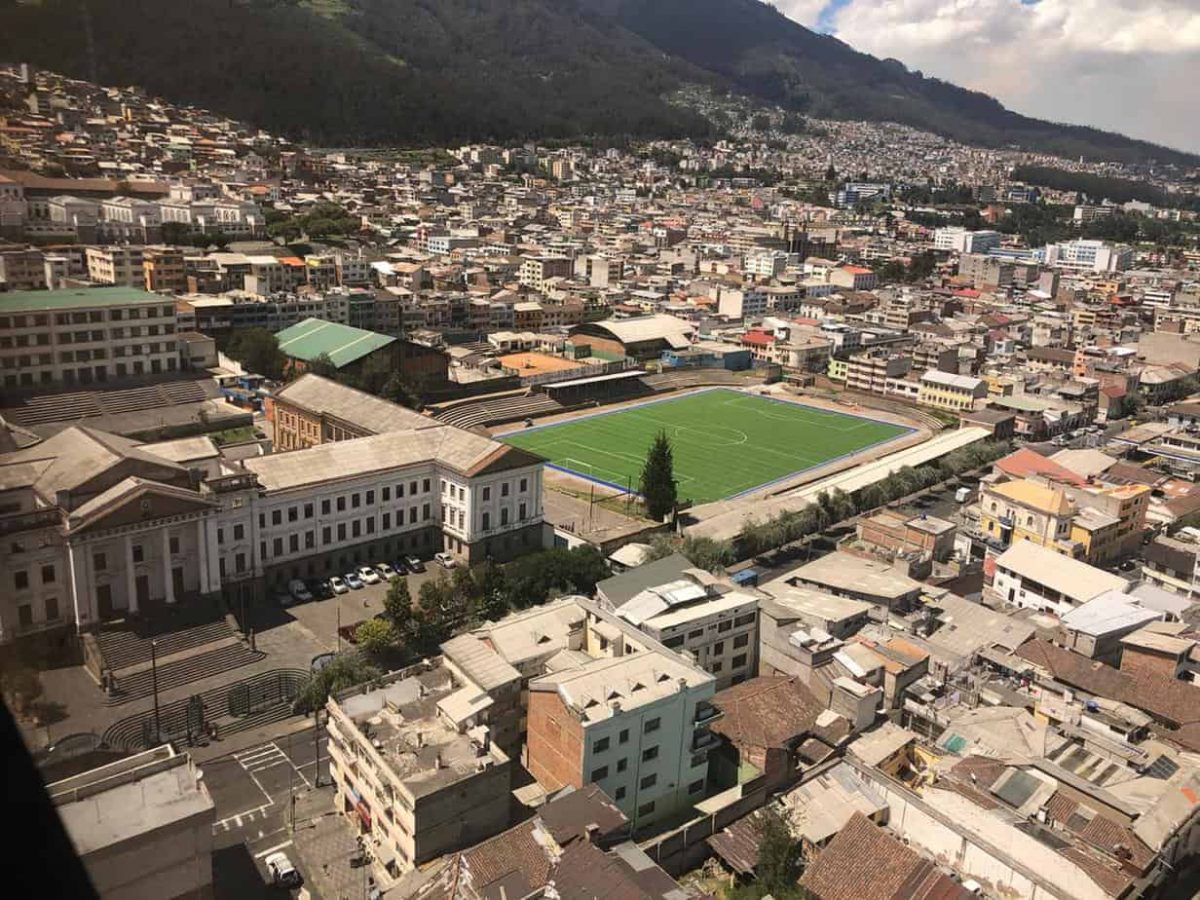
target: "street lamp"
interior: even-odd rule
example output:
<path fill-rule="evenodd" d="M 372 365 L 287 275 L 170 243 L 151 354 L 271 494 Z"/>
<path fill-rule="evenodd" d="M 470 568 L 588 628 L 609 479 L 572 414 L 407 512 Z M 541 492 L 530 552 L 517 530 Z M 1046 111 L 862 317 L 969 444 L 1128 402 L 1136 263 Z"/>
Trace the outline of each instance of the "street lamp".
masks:
<path fill-rule="evenodd" d="M 152 689 L 153 695 L 155 731 L 155 744 L 161 742 L 161 732 L 160 715 L 157 684 L 156 657 L 157 640 L 150 641 L 151 657 Z"/>

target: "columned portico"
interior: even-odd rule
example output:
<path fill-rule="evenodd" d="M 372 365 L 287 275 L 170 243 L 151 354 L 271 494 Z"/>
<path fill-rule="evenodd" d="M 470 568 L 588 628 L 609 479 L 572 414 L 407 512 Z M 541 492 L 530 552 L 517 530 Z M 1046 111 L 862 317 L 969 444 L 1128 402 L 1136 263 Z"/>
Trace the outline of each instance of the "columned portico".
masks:
<path fill-rule="evenodd" d="M 123 545 L 126 579 L 126 594 L 129 614 L 136 616 L 139 612 L 139 605 L 136 581 L 132 534 L 126 533 L 123 537 Z"/>
<path fill-rule="evenodd" d="M 93 623 L 91 580 L 88 576 L 87 551 L 84 547 L 72 543 L 67 545 L 71 577 L 75 619 L 77 628 L 85 627 Z"/>
<path fill-rule="evenodd" d="M 162 553 L 162 571 L 165 602 L 169 605 L 173 605 L 176 601 L 174 590 L 173 570 L 170 546 L 170 529 L 163 526 L 160 530 Z"/>

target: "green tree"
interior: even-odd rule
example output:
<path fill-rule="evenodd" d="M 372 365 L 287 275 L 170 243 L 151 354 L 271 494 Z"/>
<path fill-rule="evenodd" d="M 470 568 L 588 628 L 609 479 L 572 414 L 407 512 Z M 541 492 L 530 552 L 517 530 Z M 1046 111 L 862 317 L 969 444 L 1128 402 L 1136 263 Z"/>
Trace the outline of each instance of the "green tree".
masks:
<path fill-rule="evenodd" d="M 297 697 L 296 705 L 300 711 L 309 712 L 323 706 L 330 695 L 377 678 L 381 675 L 381 671 L 360 653 L 355 650 L 338 655 L 328 664 L 312 675 Z"/>
<path fill-rule="evenodd" d="M 306 372 L 333 380 L 337 380 L 339 375 L 339 371 L 327 353 L 321 353 L 305 365 Z"/>
<path fill-rule="evenodd" d="M 226 352 L 232 358 L 238 361 L 249 371 L 273 379 L 278 379 L 282 377 L 286 357 L 279 348 L 275 335 L 263 328 L 252 328 L 235 331 Z"/>
<path fill-rule="evenodd" d="M 661 521 L 674 510 L 677 502 L 677 487 L 673 472 L 673 450 L 669 439 L 663 430 L 655 438 L 648 452 L 641 476 L 640 489 L 649 517 L 657 521 Z"/>
<path fill-rule="evenodd" d="M 395 629 L 389 620 L 381 618 L 371 618 L 359 624 L 355 631 L 355 640 L 360 649 L 370 657 L 374 659 L 379 659 L 395 646 L 398 637 Z"/>
<path fill-rule="evenodd" d="M 496 621 L 507 614 L 509 610 L 505 575 L 501 568 L 489 559 L 480 568 L 477 575 L 479 596 L 478 613 L 481 619 Z"/>
<path fill-rule="evenodd" d="M 413 617 L 412 600 L 407 581 L 403 576 L 392 582 L 385 597 L 383 614 L 392 625 L 400 639 L 406 640 L 410 637 Z"/>
<path fill-rule="evenodd" d="M 19 663 L 10 666 L 0 673 L 0 690 L 6 701 L 17 714 L 27 713 L 42 695 L 43 688 L 39 673 L 28 666 Z"/>
<path fill-rule="evenodd" d="M 797 896 L 797 882 L 801 873 L 799 846 L 793 839 L 788 824 L 773 805 L 762 808 L 757 823 L 760 838 L 755 874 L 758 885 L 777 898 Z"/>

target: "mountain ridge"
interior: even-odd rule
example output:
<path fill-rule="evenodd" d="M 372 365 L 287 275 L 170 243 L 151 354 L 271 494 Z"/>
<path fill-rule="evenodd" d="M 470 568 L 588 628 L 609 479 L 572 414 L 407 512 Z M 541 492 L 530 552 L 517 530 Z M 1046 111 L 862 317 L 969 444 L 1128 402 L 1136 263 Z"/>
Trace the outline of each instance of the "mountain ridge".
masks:
<path fill-rule="evenodd" d="M 1200 164 L 1200 156 L 1095 129 L 1044 122 L 1009 111 L 992 97 L 909 71 L 902 63 L 862 54 L 832 36 L 812 32 L 758 0 L 311 0 L 44 0 L 34 5 L 0 0 L 0 60 L 26 61 L 76 77 L 95 75 L 101 83 L 135 84 L 174 102 L 190 103 L 319 145 L 440 144 L 457 141 L 614 136 L 715 138 L 714 126 L 695 112 L 670 104 L 663 97 L 686 83 L 725 88 L 811 116 L 900 122 L 968 143 L 995 146 L 1018 144 L 1034 151 L 1134 163 Z"/>

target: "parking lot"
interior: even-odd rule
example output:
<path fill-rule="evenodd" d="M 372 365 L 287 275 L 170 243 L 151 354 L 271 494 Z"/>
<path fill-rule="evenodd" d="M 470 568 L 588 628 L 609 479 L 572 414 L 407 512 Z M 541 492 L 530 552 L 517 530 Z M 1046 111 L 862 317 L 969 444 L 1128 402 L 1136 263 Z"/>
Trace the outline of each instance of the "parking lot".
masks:
<path fill-rule="evenodd" d="M 382 612 L 390 585 L 382 580 L 378 584 L 368 585 L 328 599 L 319 599 L 293 604 L 286 609 L 286 613 L 295 618 L 322 644 L 332 651 L 345 648 L 339 637 L 339 628 L 356 625 Z M 404 576 L 415 604 L 421 585 L 430 580 L 435 580 L 446 571 L 431 561 L 425 571 Z"/>

